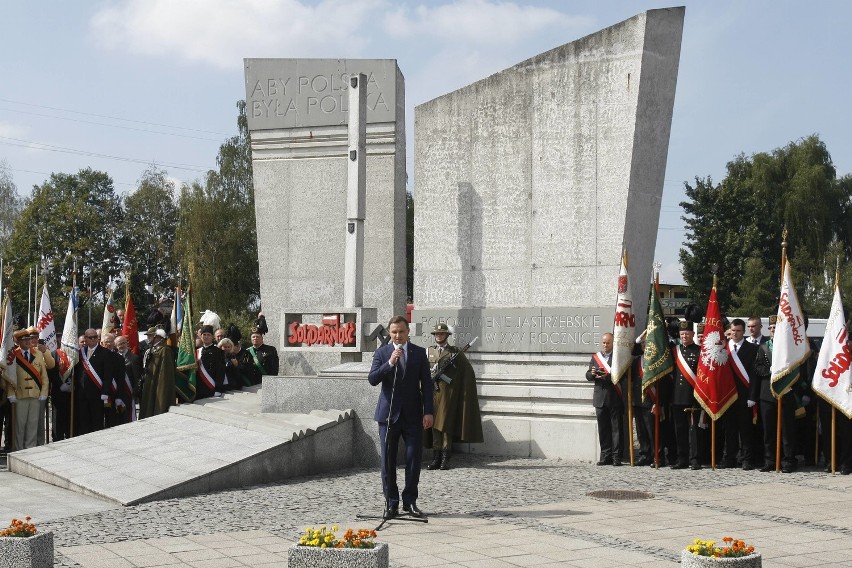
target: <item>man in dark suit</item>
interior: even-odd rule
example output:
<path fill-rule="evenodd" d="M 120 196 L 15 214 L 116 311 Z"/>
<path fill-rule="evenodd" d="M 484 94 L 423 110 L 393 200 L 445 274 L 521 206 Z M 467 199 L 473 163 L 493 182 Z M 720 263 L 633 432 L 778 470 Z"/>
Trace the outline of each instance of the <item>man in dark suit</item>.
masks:
<path fill-rule="evenodd" d="M 402 494 L 403 510 L 418 518 L 424 516 L 416 504 L 421 466 L 423 430 L 433 426 L 433 385 L 425 349 L 409 343 L 409 324 L 403 316 L 394 316 L 389 322 L 388 329 L 392 342 L 375 351 L 368 379 L 372 386 L 382 385 L 374 417 L 378 424 L 381 447 L 383 489 L 386 501 L 385 519 L 394 518 L 398 513 L 400 495 L 397 482 L 396 461 L 399 439 L 402 435 L 406 450 L 405 485 Z"/>
<path fill-rule="evenodd" d="M 594 382 L 593 399 L 593 405 L 595 409 L 598 429 L 600 448 L 600 459 L 596 465 L 607 465 L 622 466 L 622 438 L 624 406 L 620 395 L 612 382 L 610 367 L 612 359 L 613 335 L 605 332 L 601 337 L 601 351 L 593 355 L 586 375 L 587 381 Z"/>
<path fill-rule="evenodd" d="M 759 346 L 745 340 L 745 322 L 737 317 L 730 324 L 730 338 L 728 342 L 728 351 L 738 395 L 738 398 L 721 419 L 724 439 L 724 450 L 720 467 L 737 467 L 738 461 L 742 463 L 742 470 L 754 470 L 755 464 L 762 465 L 762 456 L 754 451 L 754 442 L 756 437 L 754 419 L 756 411 L 755 405 L 756 401 L 750 398 L 750 385 L 755 375 L 754 366 Z"/>
<path fill-rule="evenodd" d="M 680 344 L 675 350 L 675 370 L 671 392 L 671 411 L 676 447 L 676 460 L 669 456 L 671 469 L 684 469 L 688 467 L 693 470 L 701 470 L 698 447 L 698 430 L 702 421 L 701 411 L 694 396 L 694 387 L 700 354 L 700 347 L 694 343 L 693 322 L 686 320 L 679 323 Z"/>
<path fill-rule="evenodd" d="M 748 318 L 747 327 L 748 335 L 745 340 L 758 346 L 758 347 L 766 342 L 769 338 L 762 334 L 762 319 L 758 316 L 752 316 Z"/>
<path fill-rule="evenodd" d="M 115 359 L 105 348 L 99 346 L 99 339 L 97 333 L 94 329 L 87 329 L 84 333 L 85 346 L 81 349 L 79 362 L 75 365 L 74 372 L 76 386 L 74 395 L 76 410 L 76 424 L 74 434 L 79 435 L 103 429 L 104 425 L 105 409 L 111 409 L 112 405 L 111 399 L 112 381 L 120 375 L 114 365 Z"/>

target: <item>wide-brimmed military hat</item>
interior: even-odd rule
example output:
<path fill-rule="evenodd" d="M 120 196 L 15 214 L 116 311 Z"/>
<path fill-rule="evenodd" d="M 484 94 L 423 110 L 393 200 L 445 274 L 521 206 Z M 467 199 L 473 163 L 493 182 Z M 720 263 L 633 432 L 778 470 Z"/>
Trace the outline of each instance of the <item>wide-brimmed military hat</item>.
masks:
<path fill-rule="evenodd" d="M 438 333 L 444 333 L 448 335 L 452 335 L 452 330 L 451 332 L 447 324 L 443 323 L 439 323 L 434 326 L 431 334 L 434 335 Z"/>
<path fill-rule="evenodd" d="M 33 337 L 37 337 L 39 333 L 36 327 L 30 327 L 29 328 L 21 329 L 13 333 L 14 340 L 27 338 L 26 339 Z"/>
<path fill-rule="evenodd" d="M 158 328 L 154 326 L 152 326 L 146 331 L 145 335 L 149 336 L 158 334 L 157 333 L 157 330 Z"/>

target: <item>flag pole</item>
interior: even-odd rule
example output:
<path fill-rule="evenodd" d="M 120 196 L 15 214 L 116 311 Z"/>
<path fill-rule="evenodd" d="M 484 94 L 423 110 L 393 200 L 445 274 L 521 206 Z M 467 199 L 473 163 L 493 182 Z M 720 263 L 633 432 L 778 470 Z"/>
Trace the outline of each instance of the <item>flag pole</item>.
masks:
<path fill-rule="evenodd" d="M 74 425 L 75 391 L 75 383 L 74 372 L 72 368 L 71 375 L 70 400 L 70 411 L 69 438 L 74 438 Z M 76 287 L 77 270 L 76 265 L 76 258 L 74 261 L 72 275 L 72 285 L 70 293 L 72 297 Z M 71 341 L 77 342 L 77 337 L 73 337 Z M 73 316 L 76 317 L 76 310 Z M 67 342 L 66 338 L 62 339 Z"/>
<path fill-rule="evenodd" d="M 711 425 L 711 470 L 716 471 L 716 418 L 712 416 Z M 713 290 L 717 289 L 717 274 L 719 266 L 716 262 L 712 265 L 713 279 Z"/>
<path fill-rule="evenodd" d="M 654 403 L 654 459 L 655 469 L 659 469 L 659 449 L 660 427 L 660 420 L 661 404 L 660 406 L 659 395 Z M 654 278 L 654 285 L 655 293 L 659 296 L 659 271 L 655 269 Z M 657 391 L 659 394 L 659 389 Z"/>
<path fill-rule="evenodd" d="M 635 455 L 634 446 L 633 418 L 632 405 L 632 388 L 631 384 L 633 363 L 632 358 L 632 348 L 631 350 L 631 359 L 627 371 L 627 398 L 628 406 L 627 410 L 628 418 L 629 457 L 631 466 L 634 466 L 634 459 Z M 623 262 L 626 270 L 628 268 L 628 256 L 626 248 L 623 251 Z"/>
<path fill-rule="evenodd" d="M 14 269 L 7 263 L 3 270 L 6 277 L 6 294 L 2 304 L 2 325 L 3 333 L 6 333 L 6 324 L 5 317 L 8 303 L 10 299 L 11 287 L 11 276 L 14 271 Z M 17 443 L 17 435 L 16 404 L 10 404 L 11 409 L 11 427 L 12 447 L 13 451 L 18 450 Z M 17 381 L 15 384 L 16 396 L 17 394 Z M 3 337 L 4 343 L 6 338 Z"/>
<path fill-rule="evenodd" d="M 777 399 L 776 439 L 775 462 L 776 473 L 780 473 L 781 452 L 782 420 L 782 399 L 784 392 Z M 786 263 L 787 241 L 787 228 L 785 224 L 782 233 L 782 247 L 781 270 L 781 282 L 780 286 L 783 287 Z"/>

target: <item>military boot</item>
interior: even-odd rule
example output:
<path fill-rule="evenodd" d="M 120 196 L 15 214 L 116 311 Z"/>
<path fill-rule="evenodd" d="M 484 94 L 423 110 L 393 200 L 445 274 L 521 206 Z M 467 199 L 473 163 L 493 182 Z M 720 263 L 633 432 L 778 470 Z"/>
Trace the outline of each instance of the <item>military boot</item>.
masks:
<path fill-rule="evenodd" d="M 433 452 L 433 458 L 431 462 L 427 466 L 427 470 L 434 470 L 442 468 L 442 454 L 441 450 L 435 449 Z"/>
<path fill-rule="evenodd" d="M 440 465 L 440 470 L 446 470 L 450 469 L 449 464 L 450 459 L 451 455 L 451 451 L 448 447 L 447 449 L 442 450 L 442 461 Z"/>

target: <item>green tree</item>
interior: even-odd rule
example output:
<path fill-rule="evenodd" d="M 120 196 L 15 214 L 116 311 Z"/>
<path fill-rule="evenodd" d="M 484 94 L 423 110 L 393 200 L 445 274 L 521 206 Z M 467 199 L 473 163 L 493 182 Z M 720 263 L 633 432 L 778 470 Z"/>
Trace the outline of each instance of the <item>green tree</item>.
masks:
<path fill-rule="evenodd" d="M 798 282 L 823 287 L 817 280 L 821 273 L 824 281 L 829 245 L 834 239 L 840 240 L 847 261 L 849 257 L 852 218 L 849 214 L 852 183 L 846 178 L 839 180 L 825 145 L 815 134 L 784 147 L 750 156 L 740 155 L 727 164 L 727 173 L 722 183 L 714 184 L 710 178 L 695 178 L 695 185 L 685 184 L 687 201 L 680 203 L 686 213 L 687 241 L 680 254 L 684 277 L 698 303 L 706 302 L 712 279 L 710 267 L 715 263 L 719 265 L 719 296 L 723 311 L 731 307 L 733 294 L 740 288 L 740 280 L 746 271 L 746 260 L 756 255 L 765 260 L 773 282 L 777 283 L 780 273 L 781 235 L 784 227 L 788 227 L 788 257 L 793 259 Z M 822 310 L 824 292 L 820 291 L 815 295 L 804 294 L 812 299 L 816 311 Z"/>
<path fill-rule="evenodd" d="M 12 279 L 16 307 L 25 304 L 19 300 L 27 297 L 28 266 L 47 266 L 47 280 L 54 312 L 64 312 L 68 297 L 63 295 L 63 290 L 70 287 L 75 260 L 78 273 L 78 284 L 83 291 L 91 284 L 93 294 L 81 294 L 81 314 L 88 309 L 89 302 L 102 303 L 107 284 L 118 277 L 125 266 L 124 254 L 119 245 L 124 214 L 112 180 L 107 174 L 88 168 L 73 174 L 53 173 L 44 184 L 33 187 L 32 195 L 27 199 L 10 236 L 7 259 L 15 269 Z"/>
<path fill-rule="evenodd" d="M 177 262 L 174 251 L 175 238 L 178 221 L 174 183 L 168 179 L 166 172 L 153 166 L 143 172 L 137 189 L 124 199 L 125 217 L 120 245 L 125 252 L 130 277 L 131 293 L 138 310 L 142 313 L 146 306 L 140 304 L 148 295 L 144 287 L 149 284 L 157 290 L 167 290 L 177 285 L 178 273 Z M 124 292 L 122 287 L 116 294 L 124 302 Z"/>
<path fill-rule="evenodd" d="M 777 282 L 773 281 L 772 276 L 763 259 L 758 256 L 753 256 L 745 261 L 743 278 L 739 282 L 738 291 L 732 295 L 732 307 L 731 312 L 742 316 L 758 315 L 762 317 L 774 312 L 777 305 L 776 299 L 778 288 Z"/>
<path fill-rule="evenodd" d="M 199 312 L 209 309 L 219 312 L 247 310 L 257 304 L 260 291 L 250 143 L 244 100 L 237 103 L 239 134 L 227 140 L 221 145 L 217 159 L 218 170 L 208 171 L 205 185 L 196 183 L 182 188 L 178 208 L 179 218 L 175 250 L 181 266 L 187 268 L 192 284 L 195 309 Z"/>
<path fill-rule="evenodd" d="M 7 164 L 5 161 L 0 161 L 0 258 L 6 258 L 6 248 L 13 230 L 15 221 L 20 214 L 22 206 L 22 201 L 18 195 L 17 189 Z"/>

